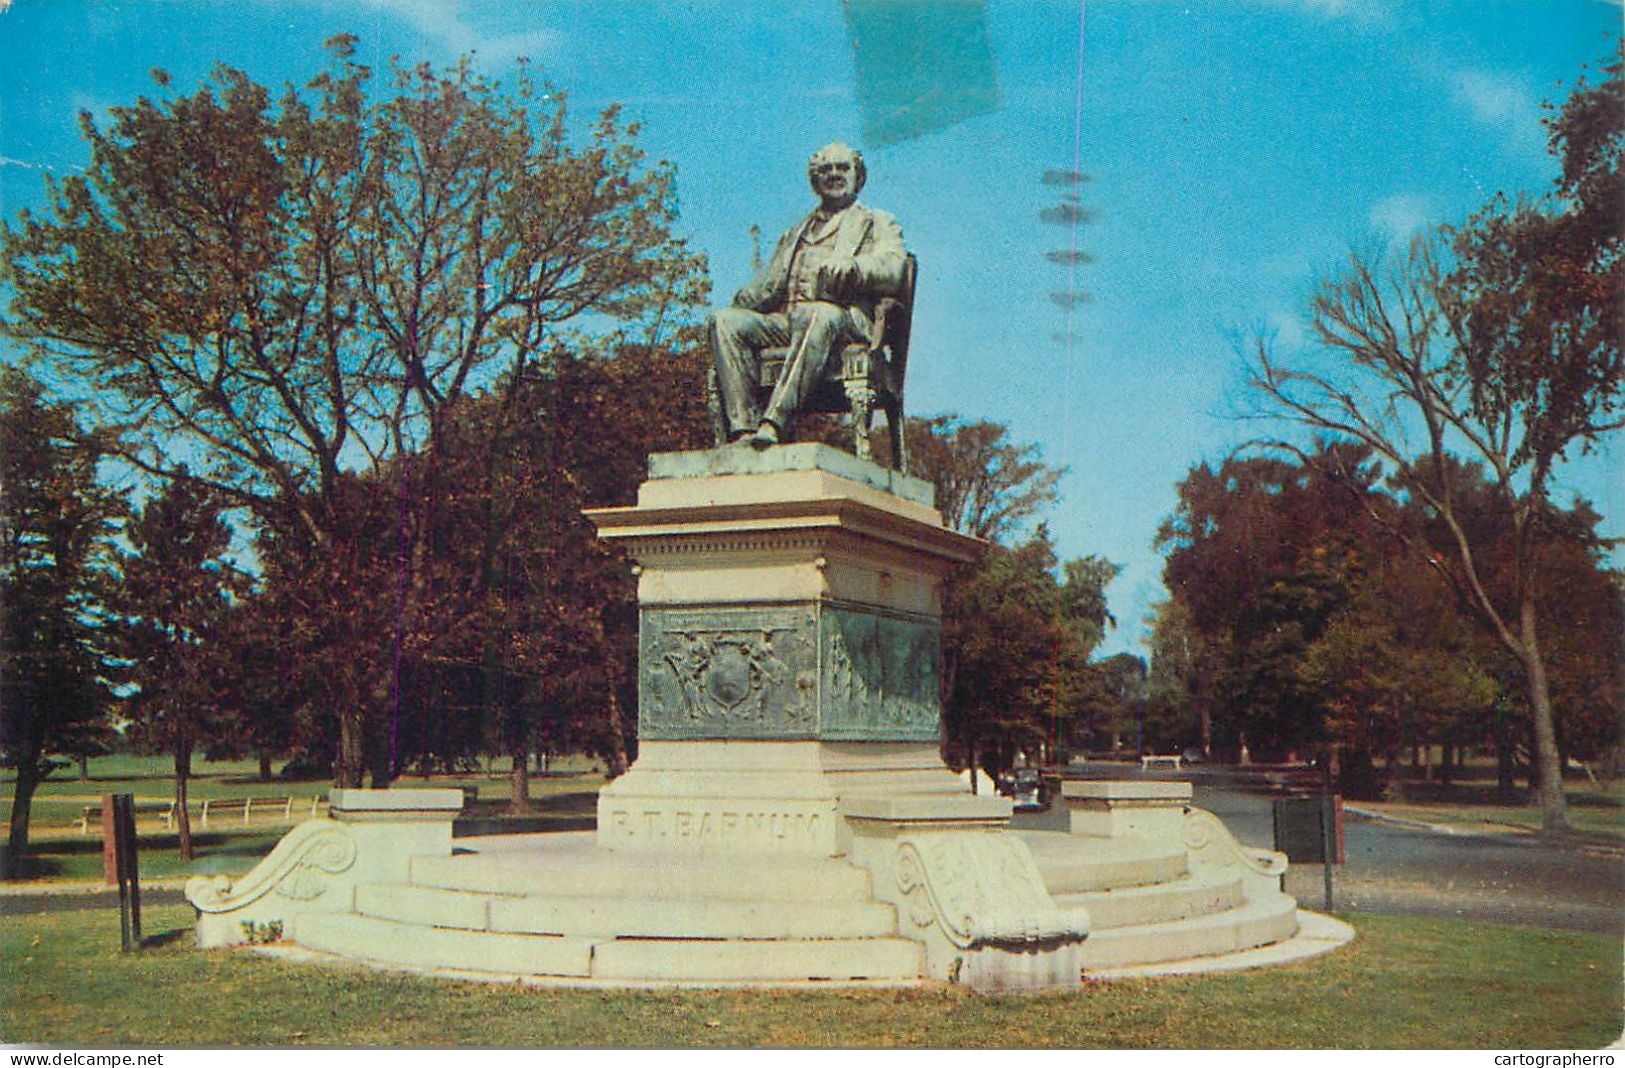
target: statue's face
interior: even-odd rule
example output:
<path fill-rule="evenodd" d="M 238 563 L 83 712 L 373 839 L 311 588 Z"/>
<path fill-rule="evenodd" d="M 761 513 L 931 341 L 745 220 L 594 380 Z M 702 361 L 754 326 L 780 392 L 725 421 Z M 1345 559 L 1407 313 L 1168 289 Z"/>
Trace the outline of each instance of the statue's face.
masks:
<path fill-rule="evenodd" d="M 861 171 L 857 156 L 844 146 L 832 146 L 817 153 L 809 163 L 809 180 L 814 192 L 818 195 L 827 207 L 840 207 L 854 202 L 861 185 Z"/>

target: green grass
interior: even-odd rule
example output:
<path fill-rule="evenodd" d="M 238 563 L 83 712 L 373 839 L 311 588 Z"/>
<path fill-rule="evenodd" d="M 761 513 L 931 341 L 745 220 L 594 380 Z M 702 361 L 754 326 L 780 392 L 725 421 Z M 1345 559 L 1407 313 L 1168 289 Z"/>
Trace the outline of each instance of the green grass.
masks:
<path fill-rule="evenodd" d="M 65 769 L 38 787 L 30 811 L 30 861 L 24 877 L 50 882 L 94 881 L 102 878 L 101 843 L 95 823 L 86 835 L 76 825 L 85 806 L 99 806 L 102 793 L 132 793 L 136 799 L 141 874 L 147 880 L 199 874 L 247 872 L 290 827 L 268 808 L 244 827 L 239 813 L 201 827 L 196 808 L 203 800 L 255 798 L 273 800 L 323 798 L 332 786 L 328 779 L 260 782 L 256 761 L 199 761 L 189 787 L 197 858 L 191 863 L 180 861 L 177 835 L 159 820 L 173 795 L 172 765 L 168 758 L 121 755 L 92 758 L 87 781 L 78 779 L 75 769 Z M 547 776 L 532 775 L 530 787 L 534 810 L 541 816 L 571 817 L 590 813 L 603 777 L 597 766 L 583 757 L 555 761 Z M 479 800 L 466 811 L 470 814 L 496 815 L 504 811 L 511 795 L 506 761 L 500 761 L 490 771 L 457 775 L 407 776 L 397 780 L 396 786 L 476 788 Z M 11 771 L 0 778 L 0 820 L 10 818 L 14 775 Z M 308 806 L 295 801 L 294 821 L 308 816 Z"/>
<path fill-rule="evenodd" d="M 61 804 L 69 819 L 77 816 L 80 804 L 97 802 L 101 794 L 127 792 L 151 804 L 166 804 L 173 796 L 173 765 L 168 757 L 118 754 L 90 759 L 88 780 L 80 780 L 74 767 L 64 768 L 38 787 L 33 805 Z M 332 783 L 327 779 L 259 781 L 256 761 L 196 761 L 188 789 L 192 801 L 220 798 L 273 798 L 325 796 Z M 396 782 L 401 786 L 479 786 L 480 796 L 504 800 L 508 799 L 508 763 L 505 759 L 494 762 L 489 770 L 460 775 L 404 776 Z M 548 776 L 531 776 L 532 795 L 547 791 L 549 783 L 591 775 L 599 765 L 587 758 L 573 757 L 553 761 Z M 0 804 L 9 812 L 16 772 L 7 770 L 0 774 Z"/>
<path fill-rule="evenodd" d="M 1459 786 L 1460 801 L 1448 797 L 1423 801 L 1359 802 L 1359 806 L 1402 818 L 1455 825 L 1475 830 L 1540 831 L 1542 823 L 1542 811 L 1532 800 L 1500 805 L 1483 799 L 1490 790 L 1487 784 L 1466 783 Z M 1576 832 L 1625 841 L 1625 781 L 1599 785 L 1568 784 L 1565 789 L 1570 825 Z"/>
<path fill-rule="evenodd" d="M 1093 985 L 1061 995 L 980 997 L 942 986 L 913 990 L 598 992 L 450 982 L 336 966 L 299 965 L 236 951 L 197 951 L 190 942 L 191 910 L 171 906 L 146 913 L 151 944 L 138 954 L 119 954 L 117 911 L 100 910 L 10 918 L 0 928 L 0 1041 L 83 1046 L 641 1047 L 1260 1048 L 1595 1048 L 1621 1035 L 1621 945 L 1610 937 L 1425 919 L 1360 916 L 1358 941 L 1325 957 L 1258 972 Z"/>

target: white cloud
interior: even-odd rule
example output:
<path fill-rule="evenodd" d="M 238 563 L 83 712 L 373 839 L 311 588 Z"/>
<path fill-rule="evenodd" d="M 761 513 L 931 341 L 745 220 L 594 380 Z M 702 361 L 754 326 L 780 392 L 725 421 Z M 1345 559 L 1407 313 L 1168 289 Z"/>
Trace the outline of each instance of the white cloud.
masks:
<path fill-rule="evenodd" d="M 38 162 L 34 162 L 0 154 L 0 168 L 8 167 L 51 172 L 57 172 L 64 169 L 78 170 L 80 167 L 70 167 L 64 164 L 56 165 Z"/>
<path fill-rule="evenodd" d="M 1537 99 L 1522 82 L 1512 76 L 1470 69 L 1459 69 L 1451 76 L 1451 87 L 1456 100 L 1465 105 L 1476 120 L 1490 125 L 1509 126 L 1538 123 L 1541 111 Z"/>
<path fill-rule="evenodd" d="M 1538 94 L 1523 80 L 1508 74 L 1464 67 L 1446 68 L 1441 74 L 1454 100 L 1475 121 L 1500 133 L 1506 150 L 1520 154 L 1545 154 L 1546 134 L 1541 122 L 1543 114 Z"/>
<path fill-rule="evenodd" d="M 1372 205 L 1368 212 L 1368 220 L 1375 229 L 1394 243 L 1404 242 L 1420 231 L 1425 229 L 1435 221 L 1435 215 L 1427 198 L 1417 194 L 1398 194 L 1386 198 Z"/>
<path fill-rule="evenodd" d="M 1277 345 L 1285 351 L 1301 350 L 1310 338 L 1301 314 L 1277 310 L 1267 314 L 1265 322 L 1265 332 L 1272 336 Z"/>
<path fill-rule="evenodd" d="M 515 31 L 490 31 L 477 24 L 466 0 L 357 0 L 358 5 L 394 16 L 410 24 L 425 36 L 436 40 L 451 54 L 460 55 L 470 52 L 487 61 L 511 61 L 521 55 L 540 62 L 554 56 L 562 49 L 563 37 L 558 31 L 539 26 Z M 476 10 L 500 12 L 500 17 L 509 21 L 539 20 L 540 5 L 503 6 L 495 8 L 485 7 Z"/>
<path fill-rule="evenodd" d="M 1348 21 L 1366 27 L 1381 25 L 1389 22 L 1392 16 L 1392 0 L 1247 0 L 1255 5 L 1302 12 L 1322 19 Z"/>

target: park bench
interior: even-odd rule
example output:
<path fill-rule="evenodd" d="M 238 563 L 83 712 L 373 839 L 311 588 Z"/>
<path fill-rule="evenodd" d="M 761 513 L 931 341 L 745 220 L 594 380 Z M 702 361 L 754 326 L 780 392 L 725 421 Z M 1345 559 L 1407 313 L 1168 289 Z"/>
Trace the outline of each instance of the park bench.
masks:
<path fill-rule="evenodd" d="M 240 798 L 206 799 L 197 804 L 197 825 L 201 828 L 208 827 L 211 819 L 217 822 L 227 818 L 246 827 L 256 816 L 293 823 L 297 815 L 315 817 L 325 803 L 320 797 L 301 798 L 290 796 L 286 798 Z M 101 805 L 85 805 L 76 824 L 82 834 L 89 834 L 92 826 L 100 825 Z M 175 827 L 176 805 L 171 801 L 159 811 L 159 818 L 166 830 Z"/>
<path fill-rule="evenodd" d="M 211 818 L 218 820 L 236 817 L 242 825 L 248 825 L 255 813 L 290 823 L 294 821 L 296 811 L 303 816 L 315 817 L 323 803 L 321 797 L 299 798 L 290 796 L 285 799 L 275 798 L 241 798 L 207 799 L 201 802 L 199 817 L 199 827 L 208 827 Z M 173 802 L 164 818 L 166 826 L 174 826 L 175 812 Z"/>
<path fill-rule="evenodd" d="M 1180 754 L 1162 755 L 1145 754 L 1141 756 L 1140 760 L 1142 771 L 1157 765 L 1164 765 L 1169 766 L 1176 770 L 1180 769 L 1182 762 L 1182 758 Z"/>
<path fill-rule="evenodd" d="M 88 834 L 93 826 L 99 830 L 102 816 L 102 805 L 98 803 L 85 805 L 81 807 L 80 815 L 74 820 L 73 824 L 81 834 Z M 148 812 L 157 811 L 161 812 L 163 803 L 156 801 L 145 802 Z M 138 802 L 138 808 L 142 804 Z"/>

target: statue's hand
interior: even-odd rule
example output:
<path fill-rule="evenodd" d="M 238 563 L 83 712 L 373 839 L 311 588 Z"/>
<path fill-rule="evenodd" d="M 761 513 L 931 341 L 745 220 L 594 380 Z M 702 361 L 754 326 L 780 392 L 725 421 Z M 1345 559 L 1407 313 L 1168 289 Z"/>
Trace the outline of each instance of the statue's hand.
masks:
<path fill-rule="evenodd" d="M 818 269 L 818 281 L 821 295 L 839 301 L 848 300 L 856 296 L 862 280 L 861 271 L 855 259 L 848 259 L 825 264 Z"/>

